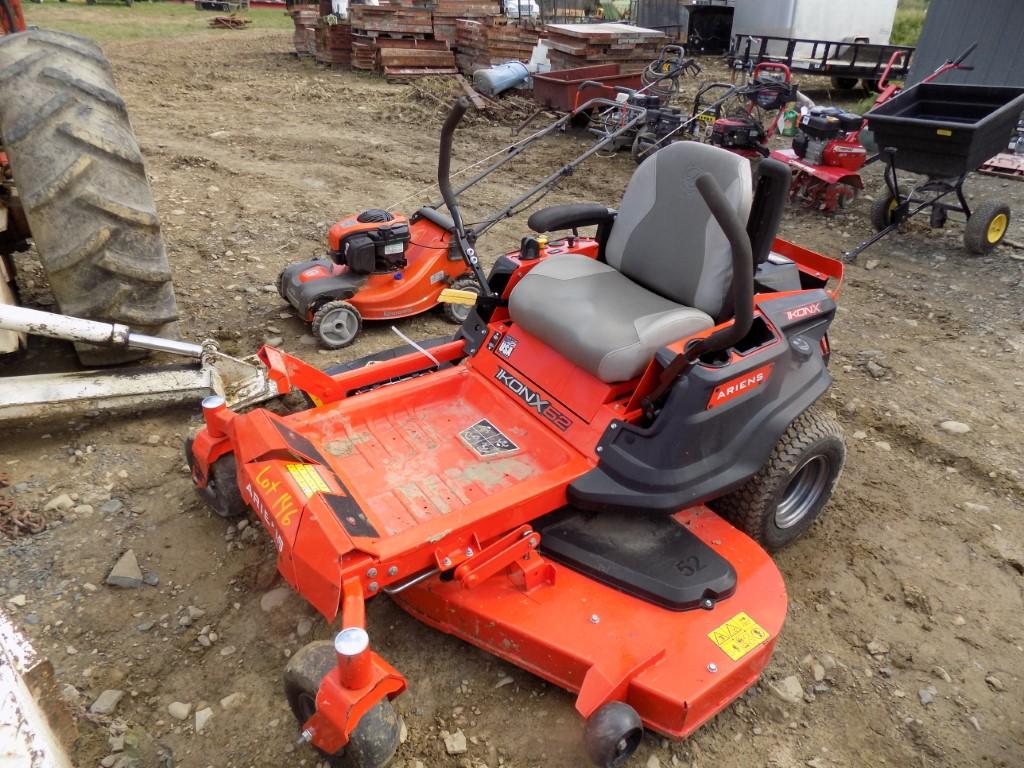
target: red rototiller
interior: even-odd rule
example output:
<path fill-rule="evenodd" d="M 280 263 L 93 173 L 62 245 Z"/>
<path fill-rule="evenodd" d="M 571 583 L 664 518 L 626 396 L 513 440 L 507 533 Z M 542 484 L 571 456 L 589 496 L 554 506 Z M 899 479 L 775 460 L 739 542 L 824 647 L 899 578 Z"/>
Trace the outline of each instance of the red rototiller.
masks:
<path fill-rule="evenodd" d="M 786 588 L 769 552 L 789 543 L 809 528 L 829 499 L 846 457 L 840 427 L 814 404 L 830 385 L 828 334 L 843 273 L 842 264 L 774 237 L 791 180 L 788 168 L 766 159 L 753 174 L 747 160 L 715 147 L 685 141 L 661 149 L 637 167 L 617 211 L 595 203 L 559 205 L 533 213 L 528 222 L 534 233 L 564 232 L 550 242 L 526 237 L 521 250 L 500 256 L 486 276 L 448 180 L 453 134 L 469 103 L 458 100 L 443 128 L 438 179 L 449 217 L 432 209 L 410 219 L 410 238 L 455 247 L 481 287 L 458 334 L 453 339 L 371 356 L 326 373 L 269 346 L 259 352 L 280 392 L 302 390 L 316 405 L 285 416 L 262 409 L 233 413 L 216 397 L 204 401 L 205 422 L 186 450 L 195 485 L 219 516 L 254 513 L 275 543 L 281 575 L 329 621 L 341 620 L 335 640 L 307 645 L 289 660 L 284 687 L 303 736 L 335 765 L 384 766 L 398 748 L 400 723 L 390 701 L 407 687 L 401 672 L 375 652 L 366 628 L 365 601 L 383 592 L 416 618 L 577 694 L 587 756 L 599 767 L 625 764 L 647 728 L 674 739 L 688 735 L 753 685 L 769 660 L 786 615 Z"/>

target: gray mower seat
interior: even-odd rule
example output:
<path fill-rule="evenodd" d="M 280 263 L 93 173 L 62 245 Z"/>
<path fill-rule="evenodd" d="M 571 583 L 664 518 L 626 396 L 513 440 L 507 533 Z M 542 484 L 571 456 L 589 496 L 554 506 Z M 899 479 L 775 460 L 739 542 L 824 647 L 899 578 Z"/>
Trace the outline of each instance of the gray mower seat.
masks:
<path fill-rule="evenodd" d="M 749 217 L 752 195 L 750 164 L 746 159 L 717 147 L 691 142 L 673 143 L 650 156 L 637 169 L 629 182 L 605 249 L 606 263 L 577 255 L 553 256 L 536 265 L 515 287 L 508 302 L 511 320 L 605 383 L 627 381 L 641 374 L 659 348 L 726 319 L 732 278 L 731 251 L 727 239 L 694 185 L 698 176 L 710 173 L 744 222 Z"/>

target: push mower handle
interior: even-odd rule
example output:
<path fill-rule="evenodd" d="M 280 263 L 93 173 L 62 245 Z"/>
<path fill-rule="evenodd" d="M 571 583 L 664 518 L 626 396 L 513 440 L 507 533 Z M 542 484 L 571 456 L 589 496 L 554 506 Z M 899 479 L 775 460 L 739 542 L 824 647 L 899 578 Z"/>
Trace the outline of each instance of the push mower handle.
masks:
<path fill-rule="evenodd" d="M 465 263 L 473 273 L 484 294 L 490 295 L 489 285 L 475 250 L 467 232 L 458 205 L 456 195 L 451 187 L 450 172 L 454 133 L 469 108 L 469 100 L 464 96 L 460 96 L 453 104 L 446 118 L 441 131 L 437 177 L 439 190 L 453 222 L 454 228 L 453 236 Z"/>
<path fill-rule="evenodd" d="M 962 63 L 978 46 L 978 42 L 974 42 L 955 60 L 951 62 L 954 66 L 959 68 Z"/>

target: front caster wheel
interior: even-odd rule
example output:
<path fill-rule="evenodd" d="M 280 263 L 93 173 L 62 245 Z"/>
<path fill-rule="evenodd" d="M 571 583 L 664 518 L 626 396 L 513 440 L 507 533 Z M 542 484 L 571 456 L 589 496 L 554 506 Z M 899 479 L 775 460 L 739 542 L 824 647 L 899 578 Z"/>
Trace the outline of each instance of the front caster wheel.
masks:
<path fill-rule="evenodd" d="M 400 720 L 390 701 L 385 698 L 371 708 L 359 721 L 346 746 L 333 756 L 322 753 L 332 768 L 383 768 L 388 765 L 398 748 L 400 740 Z M 284 672 L 284 686 L 286 698 L 300 729 L 316 710 L 316 697 L 321 681 L 337 664 L 333 641 L 326 640 L 309 643 L 290 658 Z"/>
<path fill-rule="evenodd" d="M 246 514 L 247 506 L 241 495 L 237 480 L 237 465 L 233 452 L 220 457 L 211 465 L 206 488 L 200 490 L 201 495 L 216 515 L 227 519 L 240 517 Z M 185 444 L 185 458 L 190 470 L 194 467 L 193 439 L 189 438 Z"/>
<path fill-rule="evenodd" d="M 466 304 L 443 303 L 443 314 L 449 322 L 460 325 L 466 321 L 474 307 Z M 481 287 L 473 274 L 466 273 L 460 276 L 452 283 L 451 288 L 455 290 L 466 291 L 481 295 Z"/>
<path fill-rule="evenodd" d="M 593 763 L 601 768 L 618 768 L 626 763 L 640 744 L 643 734 L 643 728 L 639 715 L 631 706 L 622 702 L 609 702 L 601 707 L 587 720 L 584 732 L 584 746 L 588 756 Z"/>

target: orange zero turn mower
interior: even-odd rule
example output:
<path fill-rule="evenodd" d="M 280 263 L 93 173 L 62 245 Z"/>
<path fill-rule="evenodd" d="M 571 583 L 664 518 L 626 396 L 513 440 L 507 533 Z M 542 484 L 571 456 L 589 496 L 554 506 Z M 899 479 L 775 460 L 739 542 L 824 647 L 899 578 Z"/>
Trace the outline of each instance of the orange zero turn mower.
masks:
<path fill-rule="evenodd" d="M 815 403 L 830 385 L 828 335 L 844 270 L 840 263 L 775 237 L 791 179 L 788 167 L 766 158 L 753 173 L 744 157 L 693 141 L 667 145 L 637 167 L 617 211 L 589 202 L 540 209 L 528 221 L 535 233 L 563 233 L 542 247 L 502 255 L 484 277 L 447 176 L 453 135 L 468 103 L 458 100 L 442 131 L 439 183 L 452 220 L 435 223 L 437 238 L 450 237 L 483 288 L 456 337 L 412 352 L 378 354 L 327 373 L 267 345 L 259 353 L 281 393 L 301 389 L 318 405 L 284 416 L 262 409 L 233 413 L 218 397 L 204 400 L 205 425 L 185 449 L 195 485 L 219 516 L 254 514 L 274 541 L 283 578 L 339 630 L 334 641 L 309 644 L 291 658 L 285 672 L 285 691 L 303 737 L 337 766 L 384 766 L 399 746 L 399 723 L 391 701 L 407 687 L 403 674 L 375 651 L 366 626 L 365 601 L 385 593 L 411 615 L 576 694 L 585 752 L 597 766 L 624 766 L 647 728 L 674 739 L 687 736 L 755 683 L 771 656 L 788 608 L 784 582 L 770 554 L 808 530 L 829 499 L 846 456 L 841 430 Z M 578 229 L 597 225 L 596 236 L 580 236 Z"/>

